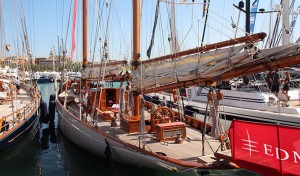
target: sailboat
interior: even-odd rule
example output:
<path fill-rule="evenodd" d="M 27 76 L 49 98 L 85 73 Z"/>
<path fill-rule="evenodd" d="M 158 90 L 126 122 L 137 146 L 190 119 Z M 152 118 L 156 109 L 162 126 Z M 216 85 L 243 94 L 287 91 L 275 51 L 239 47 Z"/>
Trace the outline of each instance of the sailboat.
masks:
<path fill-rule="evenodd" d="M 226 134 L 222 134 L 213 137 L 205 135 L 205 131 L 206 125 L 200 124 L 196 127 L 187 125 L 182 117 L 167 107 L 157 107 L 153 106 L 147 110 L 147 102 L 143 100 L 143 94 L 175 89 L 179 87 L 185 87 L 227 79 L 259 72 L 269 69 L 300 63 L 300 54 L 297 46 L 287 46 L 286 54 L 274 55 L 279 48 L 268 51 L 268 55 L 263 51 L 256 53 L 257 57 L 253 58 L 253 52 L 256 48 L 247 47 L 249 43 L 259 42 L 266 37 L 266 33 L 259 33 L 212 44 L 144 61 L 140 61 L 140 0 L 132 0 L 133 10 L 133 52 L 130 72 L 127 70 L 128 66 L 126 61 L 114 61 L 93 65 L 88 65 L 87 36 L 87 14 L 88 5 L 87 0 L 83 0 L 83 60 L 82 87 L 79 82 L 75 84 L 68 81 L 63 85 L 57 100 L 57 107 L 59 119 L 59 126 L 64 135 L 77 145 L 86 150 L 100 157 L 108 159 L 112 165 L 116 162 L 150 168 L 171 170 L 183 173 L 200 169 L 231 169 L 238 168 L 237 164 L 224 160 L 213 160 L 214 153 L 224 146 Z M 103 81 L 120 82 L 120 88 L 104 87 Z M 232 70 L 222 66 L 224 59 L 233 59 Z M 210 75 L 210 70 L 218 74 L 213 76 L 200 76 L 204 73 Z M 250 48 L 245 52 L 240 52 L 244 48 Z M 213 150 L 205 150 L 209 145 Z M 96 80 L 102 80 L 95 84 Z M 205 136 L 199 140 L 199 136 Z"/>
<path fill-rule="evenodd" d="M 21 40 L 23 43 L 23 56 L 14 56 L 8 57 L 7 55 L 13 54 L 11 50 L 10 43 L 3 46 L 3 42 L 9 43 L 5 37 L 1 37 L 1 50 L 1 54 L 10 62 L 6 62 L 1 61 L 1 67 L 9 66 L 10 71 L 0 73 L 0 115 L 1 113 L 0 122 L 0 153 L 1 155 L 17 148 L 24 142 L 32 139 L 33 136 L 38 132 L 39 118 L 39 113 L 38 113 L 41 97 L 39 89 L 35 82 L 25 83 L 25 65 L 28 66 L 27 68 L 31 68 L 27 65 L 32 60 L 31 57 L 28 38 L 26 29 L 25 28 L 16 36 L 21 36 Z M 4 32 L 7 26 L 4 25 L 5 20 L 4 19 L 6 15 L 4 15 L 3 9 L 8 9 L 3 7 L 4 3 L 0 2 L 1 24 L 1 36 Z M 7 59 L 8 58 L 18 60 L 20 71 L 17 66 L 9 63 L 15 62 Z M 25 21 L 22 15 L 20 23 L 25 24 Z M 17 29 L 17 23 L 13 28 Z M 12 31 L 9 35 L 14 36 Z M 25 64 L 25 59 L 29 60 Z M 14 41 L 18 41 L 15 38 Z"/>
<path fill-rule="evenodd" d="M 14 86 L 11 82 L 10 78 L 2 77 L 0 79 L 1 88 L 5 87 L 4 91 L 0 91 L 0 113 L 3 115 L 0 119 L 0 153 L 3 153 L 15 146 L 19 143 L 23 141 L 37 133 L 38 129 L 39 120 L 38 109 L 39 109 L 41 96 L 37 84 L 33 85 L 32 87 L 22 82 L 17 93 L 16 88 L 10 89 L 8 85 Z"/>

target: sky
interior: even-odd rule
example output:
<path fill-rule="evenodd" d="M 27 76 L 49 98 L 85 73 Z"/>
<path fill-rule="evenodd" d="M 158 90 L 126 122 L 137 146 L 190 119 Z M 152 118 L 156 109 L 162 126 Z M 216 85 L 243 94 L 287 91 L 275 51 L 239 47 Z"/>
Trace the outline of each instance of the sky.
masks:
<path fill-rule="evenodd" d="M 58 49 L 58 43 L 63 44 L 66 48 L 68 57 L 71 51 L 71 31 L 74 3 L 75 0 L 2 0 L 5 20 L 0 20 L 0 25 L 5 24 L 4 44 L 10 43 L 11 49 L 9 53 L 2 50 L 2 55 L 16 55 L 22 52 L 22 41 L 20 36 L 24 33 L 20 20 L 24 16 L 27 29 L 28 41 L 32 57 L 48 57 L 51 49 L 55 50 L 57 55 Z M 110 59 L 121 59 L 125 58 L 130 59 L 132 41 L 131 43 L 132 17 L 131 0 L 107 0 L 108 6 L 104 0 L 89 0 L 89 60 L 98 60 L 103 53 L 103 46 L 106 38 L 108 42 L 108 54 Z M 240 37 L 245 35 L 244 27 L 245 21 L 244 14 L 232 6 L 234 4 L 238 5 L 239 0 L 211 0 L 211 1 L 204 40 L 204 44 L 209 44 L 226 40 L 235 36 Z M 181 50 L 188 49 L 201 45 L 205 18 L 202 17 L 203 9 L 202 0 L 194 0 L 199 4 L 190 5 L 184 4 L 176 5 L 176 22 L 177 36 Z M 154 57 L 171 53 L 168 44 L 169 27 L 170 5 L 165 2 L 161 2 L 152 55 Z M 142 59 L 147 59 L 146 52 L 149 46 L 151 38 L 156 4 L 156 0 L 141 0 L 141 25 L 141 51 Z M 82 54 L 81 36 L 82 18 L 82 0 L 78 0 L 77 18 L 75 32 L 76 47 L 74 53 L 74 60 L 81 60 Z M 264 32 L 269 33 L 270 26 L 274 26 L 275 13 L 271 14 L 257 14 L 254 33 L 259 32 Z M 270 10 L 270 3 L 277 4 L 280 0 L 260 0 L 258 9 L 263 8 Z M 300 20 L 298 18 L 291 41 L 295 42 L 300 33 Z M 300 4 L 300 2 L 296 0 L 294 10 L 295 11 Z M 239 26 L 236 34 L 232 24 Z M 101 27 L 96 28 L 98 20 Z M 191 0 L 186 0 L 186 2 L 191 2 Z M 97 29 L 99 32 L 96 36 Z"/>

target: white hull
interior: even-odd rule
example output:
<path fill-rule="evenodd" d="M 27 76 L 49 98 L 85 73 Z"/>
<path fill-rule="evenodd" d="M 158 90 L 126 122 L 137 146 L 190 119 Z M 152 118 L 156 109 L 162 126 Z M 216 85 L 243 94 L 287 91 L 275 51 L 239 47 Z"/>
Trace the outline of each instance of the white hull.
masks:
<path fill-rule="evenodd" d="M 249 92 L 230 90 L 220 90 L 224 95 L 224 99 L 220 103 L 220 107 L 219 111 L 227 116 L 227 118 L 235 118 L 239 119 L 269 122 L 278 124 L 296 126 L 300 126 L 300 105 L 296 106 L 290 105 L 289 107 L 284 107 L 276 105 L 272 105 L 268 104 L 268 96 L 275 97 L 275 95 L 271 93 L 263 92 Z M 183 97 L 185 101 L 184 100 L 184 104 L 192 106 L 196 109 L 203 113 L 205 112 L 207 100 L 207 91 L 203 89 L 202 93 L 198 97 L 196 94 L 197 88 L 192 87 L 187 89 L 187 97 Z M 290 90 L 288 94 L 292 96 L 290 97 L 295 97 L 295 99 L 290 101 L 291 105 L 293 102 L 299 102 L 299 90 Z M 155 95 L 160 97 L 161 100 L 164 97 L 160 94 L 150 94 L 151 96 Z M 169 100 L 169 97 L 166 97 L 166 100 Z M 163 95 L 167 96 L 168 94 Z"/>
<path fill-rule="evenodd" d="M 105 138 L 107 140 L 110 146 L 111 150 L 111 157 L 113 160 L 115 162 L 149 168 L 160 169 L 164 168 L 168 170 L 175 168 L 179 171 L 184 170 L 188 168 L 183 167 L 153 156 L 144 152 L 135 149 L 135 146 L 131 147 L 129 145 L 125 145 L 116 138 L 113 139 L 111 136 L 104 133 L 89 125 L 85 124 L 76 117 L 68 112 L 58 100 L 57 103 L 57 108 L 59 116 L 59 125 L 64 135 L 77 145 L 89 152 L 102 158 L 108 158 L 105 154 L 105 149 L 107 146 L 105 142 Z"/>

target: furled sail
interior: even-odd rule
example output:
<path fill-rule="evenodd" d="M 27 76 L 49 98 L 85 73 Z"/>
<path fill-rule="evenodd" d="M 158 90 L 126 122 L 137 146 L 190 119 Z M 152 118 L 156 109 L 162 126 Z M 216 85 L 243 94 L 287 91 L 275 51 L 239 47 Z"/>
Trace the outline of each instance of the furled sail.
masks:
<path fill-rule="evenodd" d="M 129 72 L 127 62 L 128 61 L 124 60 L 122 61 L 110 61 L 106 63 L 95 64 L 93 65 L 87 65 L 86 69 L 82 72 L 82 78 L 85 79 L 98 79 L 99 77 L 100 76 L 105 78 L 109 77 L 108 80 L 117 79 L 121 76 L 121 77 L 124 76 Z"/>
<path fill-rule="evenodd" d="M 138 72 L 143 72 L 140 74 L 133 74 L 132 84 L 136 86 L 135 89 L 140 89 L 142 85 L 143 88 L 155 86 L 155 85 L 166 84 L 173 82 L 182 81 L 193 79 L 201 77 L 201 74 L 214 65 L 235 55 L 241 51 L 246 45 L 241 45 L 222 49 L 220 49 L 203 53 L 200 53 L 184 57 L 156 62 L 142 64 Z M 143 83 L 141 86 L 140 82 L 142 78 Z"/>
<path fill-rule="evenodd" d="M 259 63 L 260 61 L 264 61 L 264 59 L 274 59 L 286 56 L 293 53 L 299 46 L 297 45 L 290 44 L 282 46 L 281 46 L 268 49 L 259 50 L 255 50 L 258 48 L 253 48 L 250 50 L 246 50 L 232 57 L 217 64 L 211 68 L 209 69 L 200 76 L 205 77 L 215 77 L 224 73 L 231 70 L 234 70 L 234 68 L 241 66 L 250 62 L 254 62 Z"/>
<path fill-rule="evenodd" d="M 188 56 L 180 58 L 166 60 L 162 61 L 143 64 L 140 69 L 131 73 L 132 79 L 132 86 L 133 90 L 140 91 L 144 93 L 148 93 L 166 90 L 170 90 L 175 88 L 184 86 L 185 87 L 197 84 L 203 84 L 206 80 L 215 81 L 225 80 L 239 76 L 243 76 L 259 72 L 270 70 L 277 68 L 281 68 L 299 63 L 300 61 L 300 46 L 296 44 L 290 44 L 268 49 L 259 50 L 254 47 L 240 52 L 245 46 L 237 46 Z M 143 83 L 141 87 L 141 82 Z"/>

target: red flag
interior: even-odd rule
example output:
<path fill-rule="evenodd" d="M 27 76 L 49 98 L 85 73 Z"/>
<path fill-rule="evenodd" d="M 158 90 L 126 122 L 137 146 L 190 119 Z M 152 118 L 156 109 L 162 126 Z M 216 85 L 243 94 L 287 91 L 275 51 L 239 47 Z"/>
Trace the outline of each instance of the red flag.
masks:
<path fill-rule="evenodd" d="M 73 58 L 74 51 L 76 46 L 75 39 L 75 34 L 76 18 L 77 12 L 78 0 L 75 0 L 74 3 L 73 19 L 72 30 L 72 43 L 71 54 L 71 58 Z"/>
<path fill-rule="evenodd" d="M 264 175 L 300 175 L 300 128 L 283 126 L 249 122 L 239 121 L 236 120 L 232 122 L 230 129 L 230 138 L 232 149 L 232 157 L 234 162 L 238 165 L 242 167 Z"/>

